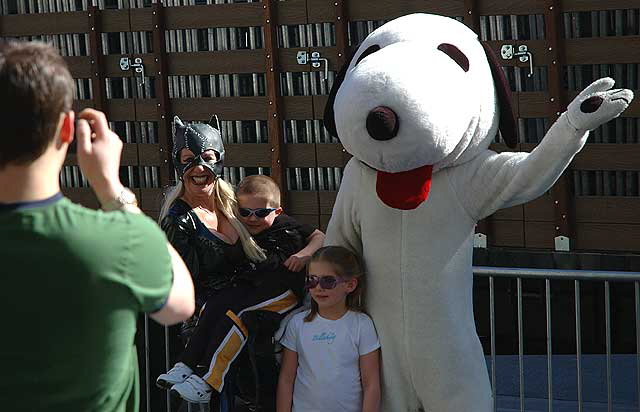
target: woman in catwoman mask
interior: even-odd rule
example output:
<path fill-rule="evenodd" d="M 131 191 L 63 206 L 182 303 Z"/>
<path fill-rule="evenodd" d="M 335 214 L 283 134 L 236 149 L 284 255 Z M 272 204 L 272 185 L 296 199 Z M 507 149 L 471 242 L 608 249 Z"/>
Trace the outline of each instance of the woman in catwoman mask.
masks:
<path fill-rule="evenodd" d="M 196 315 L 211 294 L 228 286 L 233 280 L 234 269 L 247 258 L 256 262 L 263 260 L 265 255 L 238 219 L 235 196 L 232 187 L 221 178 L 225 153 L 217 118 L 212 118 L 209 124 L 184 123 L 176 116 L 173 123 L 173 162 L 178 178 L 177 185 L 170 190 L 165 199 L 160 214 L 161 227 L 165 231 L 170 242 L 183 258 L 193 277 L 196 297 Z M 183 325 L 188 330 L 194 322 Z"/>

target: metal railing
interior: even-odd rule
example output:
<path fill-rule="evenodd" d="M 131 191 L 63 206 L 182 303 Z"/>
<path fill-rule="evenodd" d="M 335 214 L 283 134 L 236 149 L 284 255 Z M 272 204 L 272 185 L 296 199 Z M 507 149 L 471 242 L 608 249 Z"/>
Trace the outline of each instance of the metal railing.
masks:
<path fill-rule="evenodd" d="M 517 314 L 518 348 L 519 400 L 520 411 L 525 411 L 524 370 L 524 340 L 522 279 L 536 279 L 545 281 L 546 340 L 547 374 L 547 390 L 548 412 L 553 411 L 553 381 L 551 317 L 551 280 L 573 280 L 574 284 L 577 382 L 577 402 L 578 412 L 582 412 L 584 407 L 583 394 L 582 346 L 581 317 L 581 295 L 580 290 L 581 282 L 604 282 L 605 320 L 607 407 L 608 412 L 613 411 L 612 377 L 611 314 L 611 301 L 610 282 L 626 282 L 634 284 L 635 300 L 636 371 L 638 402 L 640 407 L 640 273 L 634 272 L 616 272 L 571 270 L 533 269 L 501 268 L 494 267 L 473 267 L 474 276 L 488 278 L 489 282 L 489 288 L 491 360 L 491 381 L 494 401 L 494 411 L 497 411 L 496 374 L 495 292 L 494 283 L 494 278 L 515 278 L 517 283 Z"/>
<path fill-rule="evenodd" d="M 551 280 L 573 281 L 574 285 L 576 352 L 575 356 L 577 372 L 577 411 L 582 412 L 584 407 L 583 394 L 583 385 L 581 313 L 581 282 L 604 282 L 607 401 L 607 412 L 613 412 L 612 379 L 611 310 L 611 299 L 610 282 L 625 282 L 634 284 L 636 350 L 636 370 L 638 409 L 640 409 L 640 272 L 620 272 L 569 270 L 507 268 L 492 267 L 474 267 L 473 272 L 476 278 L 488 278 L 489 284 L 490 361 L 491 367 L 490 377 L 494 402 L 494 411 L 497 411 L 496 360 L 496 333 L 495 292 L 494 279 L 499 278 L 516 279 L 517 309 L 518 360 L 519 394 L 519 410 L 525 412 L 524 336 L 522 279 L 544 280 L 545 284 L 547 395 L 547 411 L 554 411 L 553 385 L 552 338 Z M 150 347 L 148 318 L 145 317 L 145 335 L 144 333 L 147 412 L 151 412 L 150 399 L 150 389 L 153 384 L 153 379 L 150 375 L 149 360 Z M 169 332 L 165 327 L 165 366 L 167 370 L 171 367 L 169 356 Z M 171 412 L 171 403 L 167 391 L 166 404 L 167 412 Z M 188 411 L 201 410 L 198 405 L 188 405 Z"/>

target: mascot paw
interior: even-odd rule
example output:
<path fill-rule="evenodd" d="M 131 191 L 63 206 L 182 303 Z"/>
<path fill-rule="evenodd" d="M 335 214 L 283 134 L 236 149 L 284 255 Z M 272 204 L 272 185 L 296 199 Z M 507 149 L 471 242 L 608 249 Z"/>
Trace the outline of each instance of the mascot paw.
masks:
<path fill-rule="evenodd" d="M 567 109 L 568 122 L 577 130 L 592 130 L 605 123 L 619 116 L 630 104 L 634 96 L 632 91 L 627 89 L 611 89 L 615 83 L 613 79 L 609 78 L 602 78 L 594 82 L 581 92 L 569 105 Z"/>

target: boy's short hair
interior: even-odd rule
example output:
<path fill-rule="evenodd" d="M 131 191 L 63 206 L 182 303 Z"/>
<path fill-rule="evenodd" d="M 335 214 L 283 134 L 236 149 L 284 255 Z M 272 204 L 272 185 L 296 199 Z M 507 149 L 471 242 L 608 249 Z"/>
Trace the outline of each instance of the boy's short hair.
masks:
<path fill-rule="evenodd" d="M 2 124 L 2 136 L 0 140 L 0 170 L 9 164 L 24 164 L 34 161 L 42 155 L 54 137 L 62 113 L 70 111 L 72 107 L 75 83 L 64 60 L 53 47 L 42 42 L 0 41 L 0 124 Z"/>
<path fill-rule="evenodd" d="M 236 195 L 250 195 L 262 197 L 267 200 L 268 204 L 274 207 L 280 207 L 281 199 L 281 194 L 280 189 L 276 182 L 270 177 L 263 175 L 252 175 L 244 178 L 239 184 L 236 191 Z"/>

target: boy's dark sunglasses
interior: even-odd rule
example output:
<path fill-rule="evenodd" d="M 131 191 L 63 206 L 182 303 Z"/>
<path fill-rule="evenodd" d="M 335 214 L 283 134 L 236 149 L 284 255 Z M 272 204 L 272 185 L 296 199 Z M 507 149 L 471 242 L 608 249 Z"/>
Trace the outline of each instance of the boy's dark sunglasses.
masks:
<path fill-rule="evenodd" d="M 263 218 L 267 217 L 270 213 L 276 210 L 276 208 L 260 208 L 256 209 L 244 208 L 239 208 L 239 212 L 242 217 L 249 217 L 254 214 L 257 218 Z"/>
<path fill-rule="evenodd" d="M 307 275 L 305 282 L 305 288 L 309 289 L 313 289 L 319 284 L 322 289 L 332 289 L 336 287 L 338 283 L 346 281 L 342 279 L 333 275 L 325 275 L 321 276 L 313 275 Z"/>

